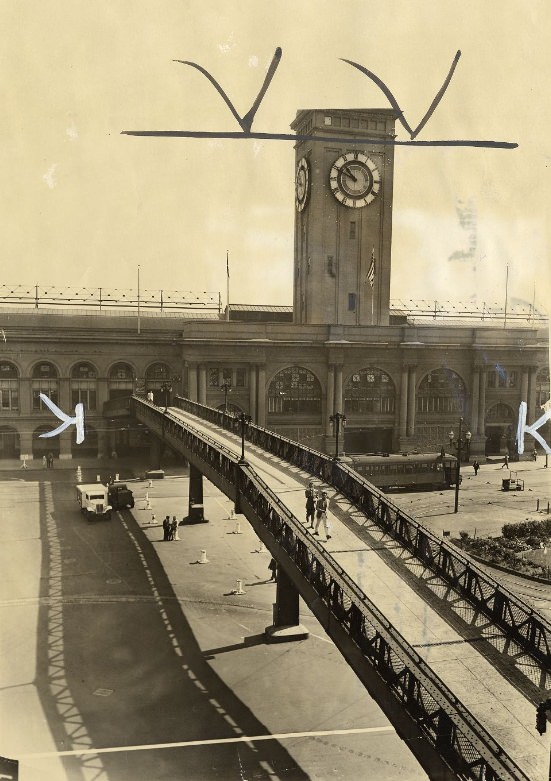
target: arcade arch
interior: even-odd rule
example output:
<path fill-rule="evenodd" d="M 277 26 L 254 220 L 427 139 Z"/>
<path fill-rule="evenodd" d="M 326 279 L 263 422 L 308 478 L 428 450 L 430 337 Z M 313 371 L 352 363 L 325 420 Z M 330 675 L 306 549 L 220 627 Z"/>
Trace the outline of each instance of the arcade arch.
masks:
<path fill-rule="evenodd" d="M 269 385 L 268 392 L 268 414 L 275 417 L 294 416 L 305 418 L 314 418 L 318 422 L 322 411 L 322 392 L 320 383 L 314 373 L 303 367 L 295 365 L 282 369 L 274 376 Z"/>
<path fill-rule="evenodd" d="M 461 415 L 465 412 L 466 388 L 463 379 L 453 370 L 446 367 L 442 367 L 431 371 L 424 376 L 419 384 L 416 403 L 417 413 L 426 418 L 431 416 L 454 415 Z"/>
<path fill-rule="evenodd" d="M 54 404 L 59 404 L 59 373 L 57 367 L 50 362 L 43 361 L 35 364 L 32 373 L 31 387 L 32 393 L 32 411 L 44 411 L 49 410 L 39 397 L 41 393 L 47 396 Z"/>
<path fill-rule="evenodd" d="M 14 427 L 8 426 L 0 426 L 0 459 L 19 459 L 20 453 L 20 439 L 19 432 Z"/>
<path fill-rule="evenodd" d="M 108 376 L 108 394 L 110 399 L 125 397 L 132 395 L 134 388 L 134 382 L 135 372 L 133 368 L 129 363 L 123 362 L 117 362 L 110 368 Z"/>

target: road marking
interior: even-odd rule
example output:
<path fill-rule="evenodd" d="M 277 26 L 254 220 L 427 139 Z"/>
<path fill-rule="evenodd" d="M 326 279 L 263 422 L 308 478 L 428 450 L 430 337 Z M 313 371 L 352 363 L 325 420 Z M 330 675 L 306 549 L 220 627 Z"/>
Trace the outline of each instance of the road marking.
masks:
<path fill-rule="evenodd" d="M 360 734 L 395 733 L 395 727 L 388 725 L 379 727 L 354 728 L 342 730 L 312 731 L 251 736 L 241 736 L 228 738 L 186 741 L 171 743 L 166 743 L 100 748 L 85 750 L 71 750 L 67 751 L 35 753 L 19 755 L 18 760 L 24 760 L 42 758 L 70 756 L 83 756 L 87 754 L 98 754 L 153 750 L 212 745 L 221 745 L 235 743 L 251 743 L 269 740 L 282 740 L 313 737 L 332 737 L 340 735 L 346 736 Z"/>

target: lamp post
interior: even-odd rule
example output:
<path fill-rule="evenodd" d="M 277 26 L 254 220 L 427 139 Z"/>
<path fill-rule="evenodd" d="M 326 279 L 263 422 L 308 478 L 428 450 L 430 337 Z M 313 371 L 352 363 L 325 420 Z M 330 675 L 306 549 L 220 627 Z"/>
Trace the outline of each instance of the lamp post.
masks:
<path fill-rule="evenodd" d="M 241 456 L 239 460 L 239 464 L 244 465 L 248 463 L 245 458 L 245 434 L 246 426 L 249 425 L 252 420 L 251 416 L 242 412 L 235 418 L 239 421 L 241 428 Z"/>
<path fill-rule="evenodd" d="M 330 416 L 330 420 L 333 424 L 336 436 L 335 455 L 333 458 L 334 461 L 337 461 L 339 457 L 339 435 L 342 423 L 343 429 L 346 421 L 346 417 L 343 413 L 337 412 Z"/>
<path fill-rule="evenodd" d="M 227 381 L 222 384 L 221 389 L 223 390 L 224 394 L 224 412 L 226 415 L 228 411 L 227 398 L 232 389 L 231 382 Z"/>
<path fill-rule="evenodd" d="M 165 382 L 161 386 L 160 390 L 163 392 L 164 396 L 165 406 L 164 413 L 167 413 L 168 406 L 170 399 L 170 394 L 172 390 L 172 387 L 170 383 Z"/>
<path fill-rule="evenodd" d="M 462 448 L 464 446 L 467 453 L 467 459 L 470 454 L 470 442 L 472 435 L 470 431 L 467 431 L 464 436 L 464 441 L 462 438 L 462 432 L 463 418 L 459 418 L 459 428 L 457 440 L 454 440 L 454 434 L 453 430 L 449 432 L 450 449 L 457 447 L 457 464 L 455 488 L 454 513 L 458 513 L 460 475 Z"/>

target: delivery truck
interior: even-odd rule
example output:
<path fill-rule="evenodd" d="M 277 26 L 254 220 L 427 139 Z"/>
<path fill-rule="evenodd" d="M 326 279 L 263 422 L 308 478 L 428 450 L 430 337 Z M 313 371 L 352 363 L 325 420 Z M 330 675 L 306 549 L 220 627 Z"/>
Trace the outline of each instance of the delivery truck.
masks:
<path fill-rule="evenodd" d="M 109 502 L 108 487 L 100 483 L 92 484 L 80 484 L 76 486 L 76 491 L 77 501 L 80 507 L 81 513 L 90 521 L 101 518 L 110 519 L 111 517 L 112 506 Z"/>

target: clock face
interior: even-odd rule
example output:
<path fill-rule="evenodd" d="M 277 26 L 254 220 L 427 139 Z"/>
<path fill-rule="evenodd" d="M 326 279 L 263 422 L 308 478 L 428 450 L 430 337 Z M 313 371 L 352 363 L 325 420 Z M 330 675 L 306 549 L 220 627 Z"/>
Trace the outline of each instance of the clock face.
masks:
<path fill-rule="evenodd" d="M 303 210 L 307 202 L 309 190 L 309 169 L 307 160 L 302 157 L 297 166 L 295 184 L 295 200 L 296 208 L 299 212 Z"/>
<path fill-rule="evenodd" d="M 368 205 L 374 200 L 380 189 L 381 180 L 379 172 L 374 162 L 363 153 L 357 151 L 348 153 L 338 158 L 334 163 L 330 171 L 330 187 L 334 195 L 343 205 L 354 208 L 360 208 Z"/>

